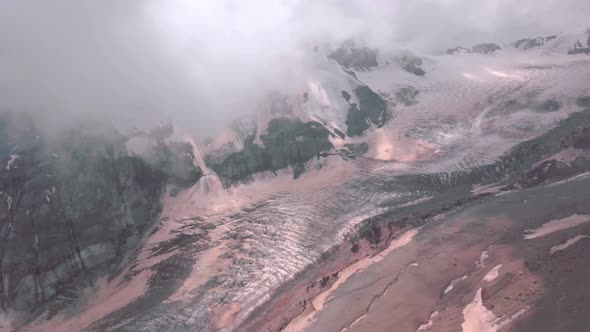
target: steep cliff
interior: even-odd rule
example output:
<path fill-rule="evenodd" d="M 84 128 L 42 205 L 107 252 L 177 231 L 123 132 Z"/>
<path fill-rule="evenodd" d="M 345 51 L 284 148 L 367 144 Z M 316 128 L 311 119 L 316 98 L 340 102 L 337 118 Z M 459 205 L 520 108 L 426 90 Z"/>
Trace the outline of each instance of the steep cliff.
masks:
<path fill-rule="evenodd" d="M 126 147 L 129 137 L 112 130 L 97 130 L 87 127 L 67 130 L 59 134 L 46 134 L 35 127 L 35 123 L 24 114 L 0 114 L 1 159 L 3 166 L 0 170 L 0 305 L 3 310 L 19 313 L 19 318 L 26 320 L 45 310 L 52 314 L 71 304 L 100 278 L 112 275 L 129 256 L 141 241 L 161 209 L 160 200 L 167 183 L 183 186 L 191 185 L 200 177 L 200 170 L 186 163 L 192 158 L 183 143 L 167 143 L 151 134 L 150 140 L 158 157 L 149 160 L 129 152 Z"/>
<path fill-rule="evenodd" d="M 260 136 L 263 144 L 259 147 L 254 141 L 255 137 L 251 136 L 246 139 L 242 150 L 231 154 L 222 161 L 211 166 L 217 174 L 228 180 L 243 180 L 257 172 L 266 171 L 275 171 L 293 165 L 301 168 L 304 163 L 315 157 L 319 158 L 321 153 L 333 148 L 329 138 L 331 133 L 318 122 L 311 121 L 305 123 L 297 119 L 287 118 L 276 118 L 269 122 L 267 133 Z"/>

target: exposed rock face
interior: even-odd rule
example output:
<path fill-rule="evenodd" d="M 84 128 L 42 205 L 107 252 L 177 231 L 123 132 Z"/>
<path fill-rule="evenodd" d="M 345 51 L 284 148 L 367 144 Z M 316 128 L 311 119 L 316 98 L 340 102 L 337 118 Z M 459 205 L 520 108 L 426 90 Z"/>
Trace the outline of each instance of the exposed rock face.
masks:
<path fill-rule="evenodd" d="M 575 48 L 569 51 L 568 50 L 568 54 L 572 55 L 577 54 L 584 54 L 589 55 L 590 53 L 590 47 L 586 48 Z"/>
<path fill-rule="evenodd" d="M 1 152 L 0 185 L 0 303 L 3 310 L 16 310 L 25 320 L 46 309 L 50 316 L 70 304 L 100 277 L 110 275 L 137 245 L 161 209 L 160 198 L 168 181 L 185 185 L 193 184 L 199 176 L 199 170 L 184 163 L 187 151 L 182 143 L 168 145 L 156 138 L 159 158 L 149 161 L 128 152 L 124 144 L 129 138 L 113 131 L 107 133 L 93 131 L 90 127 L 71 130 L 58 137 L 48 137 L 36 129 L 33 122 L 21 114 L 1 114 L 0 119 Z"/>
<path fill-rule="evenodd" d="M 359 101 L 359 106 L 355 103 L 350 102 L 350 96 L 347 92 L 343 92 L 343 98 L 349 102 L 350 106 L 346 121 L 348 136 L 361 136 L 369 127 L 372 124 L 380 128 L 390 119 L 391 115 L 386 103 L 381 97 L 366 86 L 360 86 L 354 91 Z"/>
<path fill-rule="evenodd" d="M 264 146 L 259 146 L 254 141 L 256 137 L 252 136 L 247 138 L 241 151 L 230 154 L 220 162 L 210 165 L 217 174 L 230 182 L 245 180 L 255 173 L 263 171 L 275 171 L 291 165 L 299 165 L 300 169 L 302 164 L 315 157 L 319 157 L 321 152 L 328 151 L 333 147 L 329 140 L 330 132 L 318 122 L 311 121 L 304 123 L 297 119 L 287 118 L 278 118 L 270 121 L 266 134 L 260 136 Z"/>
<path fill-rule="evenodd" d="M 354 70 L 361 71 L 366 71 L 376 69 L 379 65 L 377 58 L 378 54 L 377 50 L 364 47 L 364 48 L 355 47 L 353 43 L 345 43 L 345 45 L 337 49 L 329 54 L 328 57 L 339 63 L 344 69 L 349 74 L 356 78 Z M 421 68 L 423 62 L 421 58 L 408 51 L 404 51 L 402 55 L 397 56 L 393 59 L 394 63 L 404 70 L 417 76 L 423 76 L 427 73 Z M 389 60 L 384 62 L 389 65 Z"/>
<path fill-rule="evenodd" d="M 575 130 L 568 135 L 561 138 L 558 151 L 545 160 L 532 166 L 522 177 L 518 182 L 510 184 L 502 189 L 507 190 L 517 188 L 528 188 L 538 186 L 544 183 L 551 182 L 570 177 L 590 170 L 590 127 L 582 127 Z M 589 111 L 586 111 L 586 118 Z"/>
<path fill-rule="evenodd" d="M 494 43 L 484 43 L 473 46 L 470 50 L 463 47 L 458 47 L 447 50 L 447 54 L 451 55 L 454 54 L 468 54 L 472 53 L 483 54 L 491 54 L 497 51 L 502 49 L 500 46 Z"/>
<path fill-rule="evenodd" d="M 329 54 L 329 58 L 334 60 L 347 69 L 359 69 L 364 70 L 379 66 L 378 65 L 377 58 L 377 50 L 364 47 L 365 48 L 356 48 L 353 44 L 349 44 L 339 48 Z"/>
<path fill-rule="evenodd" d="M 234 121 L 230 127 L 230 131 L 236 136 L 231 140 L 223 142 L 210 148 L 214 142 L 211 142 L 212 138 L 203 142 L 207 149 L 205 157 L 205 162 L 208 164 L 219 164 L 226 158 L 233 153 L 242 151 L 246 142 L 248 141 L 250 137 L 255 135 L 257 127 L 254 120 L 247 118 L 245 118 Z"/>
<path fill-rule="evenodd" d="M 500 46 L 494 43 L 485 43 L 483 44 L 478 44 L 472 47 L 471 52 L 472 50 L 472 53 L 486 54 L 490 54 L 496 52 L 497 50 L 501 50 Z"/>
<path fill-rule="evenodd" d="M 568 51 L 568 54 L 584 54 L 589 55 L 590 53 L 590 29 L 586 29 L 586 33 L 588 36 L 584 46 L 580 39 L 579 39 L 574 43 L 573 48 Z"/>
<path fill-rule="evenodd" d="M 526 38 L 518 40 L 512 45 L 516 48 L 517 48 L 525 50 L 528 49 L 542 46 L 546 44 L 548 42 L 557 38 L 557 35 L 551 35 L 551 36 L 532 38 Z"/>
<path fill-rule="evenodd" d="M 194 158 L 193 150 L 190 144 L 183 142 L 171 142 L 167 144 L 161 143 L 162 145 L 158 146 L 159 157 L 155 162 L 151 162 L 157 169 L 161 169 L 167 176 L 170 183 L 182 188 L 186 188 L 191 186 L 199 180 L 203 176 L 203 172 L 200 168 L 195 166 L 193 162 Z"/>
<path fill-rule="evenodd" d="M 171 123 L 154 128 L 148 132 L 135 132 L 132 136 L 123 138 L 127 152 L 131 155 L 137 156 L 142 158 L 152 166 L 164 172 L 170 184 L 172 184 L 182 189 L 192 186 L 203 174 L 203 170 L 194 164 L 193 160 L 195 158 L 191 144 L 184 142 L 178 142 L 170 139 L 174 131 Z"/>
<path fill-rule="evenodd" d="M 409 55 L 404 55 L 399 58 L 399 62 L 402 69 L 417 76 L 423 76 L 427 73 L 420 67 L 423 63 L 422 59 L 418 56 L 411 54 L 407 54 Z"/>
<path fill-rule="evenodd" d="M 560 102 L 555 99 L 548 99 L 536 107 L 536 110 L 540 112 L 552 112 L 557 111 L 563 106 Z"/>
<path fill-rule="evenodd" d="M 575 54 L 590 54 L 590 44 L 588 47 L 584 47 L 580 41 L 578 39 L 574 44 L 573 48 L 569 51 L 568 50 L 568 54 L 572 55 Z M 590 42 L 590 38 L 589 36 L 589 40 Z"/>

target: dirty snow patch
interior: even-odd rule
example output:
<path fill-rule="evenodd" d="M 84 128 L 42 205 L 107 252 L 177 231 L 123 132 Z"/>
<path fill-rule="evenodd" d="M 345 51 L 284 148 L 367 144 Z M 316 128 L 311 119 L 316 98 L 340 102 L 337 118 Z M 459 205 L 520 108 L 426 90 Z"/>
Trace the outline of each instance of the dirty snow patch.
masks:
<path fill-rule="evenodd" d="M 499 264 L 493 268 L 484 276 L 483 280 L 488 282 L 492 281 L 498 277 L 499 275 L 499 270 L 502 266 L 502 264 Z"/>
<path fill-rule="evenodd" d="M 478 261 L 476 261 L 476 267 L 484 267 L 485 265 L 485 261 L 488 259 L 489 255 L 487 250 L 486 250 L 482 252 Z"/>
<path fill-rule="evenodd" d="M 481 293 L 483 289 L 479 288 L 476 294 L 473 301 L 464 308 L 463 313 L 464 321 L 461 325 L 463 332 L 496 332 L 498 331 L 523 314 L 527 309 L 522 309 L 507 319 L 502 321 L 500 317 L 495 316 L 495 314 L 484 306 Z"/>
<path fill-rule="evenodd" d="M 559 245 L 553 246 L 550 250 L 550 254 L 553 254 L 559 251 L 565 250 L 566 249 L 579 241 L 583 239 L 590 238 L 590 236 L 586 235 L 579 235 L 575 237 L 570 239 L 569 239 L 564 243 Z"/>
<path fill-rule="evenodd" d="M 432 312 L 427 323 L 420 325 L 416 331 L 416 332 L 425 331 L 431 328 L 433 324 L 433 321 L 431 321 L 439 315 L 439 312 L 437 311 L 433 311 L 435 312 Z"/>
<path fill-rule="evenodd" d="M 544 236 L 563 229 L 571 228 L 576 226 L 590 221 L 590 216 L 586 215 L 579 215 L 575 214 L 568 217 L 562 219 L 554 220 L 548 222 L 544 224 L 539 228 L 531 230 L 525 230 L 526 234 L 524 235 L 524 239 L 532 239 Z"/>

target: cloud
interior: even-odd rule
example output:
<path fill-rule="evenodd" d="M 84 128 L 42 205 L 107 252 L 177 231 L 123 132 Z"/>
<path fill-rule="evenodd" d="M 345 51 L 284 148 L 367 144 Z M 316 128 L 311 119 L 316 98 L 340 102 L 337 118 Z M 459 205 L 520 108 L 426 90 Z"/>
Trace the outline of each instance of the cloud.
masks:
<path fill-rule="evenodd" d="M 182 72 L 182 67 L 160 53 L 149 34 L 149 26 L 143 23 L 136 7 L 116 1 L 53 1 L 7 0 L 0 2 L 0 104 L 3 109 L 29 111 L 48 121 L 61 122 L 81 115 L 121 120 L 123 115 L 134 116 L 139 124 L 142 120 L 137 114 L 147 115 L 156 112 L 182 112 L 197 101 L 191 98 L 190 83 Z"/>
<path fill-rule="evenodd" d="M 390 49 L 409 47 L 420 52 L 438 52 L 452 46 L 489 41 L 509 41 L 524 37 L 583 29 L 590 10 L 590 2 L 582 0 L 491 0 L 487 1 L 453 0 L 356 0 L 128 0 L 58 0 L 48 1 L 26 0 L 0 0 L 0 108 L 33 112 L 47 121 L 62 122 L 82 116 L 140 125 L 161 118 L 171 118 L 197 131 L 209 133 L 236 115 L 252 111 L 259 97 L 271 89 L 288 89 L 307 77 L 309 50 L 316 44 L 337 44 L 348 38 L 368 46 Z"/>
<path fill-rule="evenodd" d="M 518 38 L 584 29 L 590 12 L 590 2 L 582 0 L 491 0 L 481 1 L 459 0 L 355 0 L 278 0 L 274 1 L 254 0 L 241 1 L 233 0 L 173 0 L 164 2 L 155 0 L 150 3 L 153 18 L 171 33 L 169 37 L 181 43 L 191 41 L 190 35 L 200 41 L 210 41 L 214 35 L 213 47 L 249 46 L 253 51 L 264 50 L 268 52 L 290 50 L 300 42 L 336 42 L 349 38 L 361 40 L 367 44 L 379 47 L 414 45 L 424 51 L 433 51 L 456 43 L 468 43 L 492 40 L 507 42 Z"/>

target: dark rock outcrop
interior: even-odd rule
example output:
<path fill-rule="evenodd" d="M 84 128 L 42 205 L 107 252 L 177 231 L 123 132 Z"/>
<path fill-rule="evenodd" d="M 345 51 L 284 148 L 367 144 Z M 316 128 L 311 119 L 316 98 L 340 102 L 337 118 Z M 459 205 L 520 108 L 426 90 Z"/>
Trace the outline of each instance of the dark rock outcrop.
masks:
<path fill-rule="evenodd" d="M 551 35 L 551 36 L 532 38 L 526 38 L 518 40 L 512 44 L 516 48 L 517 48 L 525 50 L 528 49 L 542 46 L 546 44 L 548 42 L 557 38 L 557 35 Z"/>
<path fill-rule="evenodd" d="M 350 106 L 346 121 L 348 136 L 361 136 L 369 127 L 372 124 L 380 128 L 391 118 L 391 114 L 384 99 L 374 92 L 367 86 L 360 86 L 354 91 L 359 101 L 359 105 L 349 102 Z M 346 95 L 343 95 L 346 100 Z"/>
<path fill-rule="evenodd" d="M 456 48 L 451 48 L 446 51 L 446 53 L 450 55 L 457 54 L 466 54 L 471 53 L 471 50 L 463 47 L 454 47 Z"/>
<path fill-rule="evenodd" d="M 361 157 L 368 152 L 369 148 L 367 143 L 362 143 L 358 144 L 346 144 L 341 148 L 339 152 L 341 156 L 342 156 L 346 159 L 355 159 Z"/>
<path fill-rule="evenodd" d="M 569 135 L 563 138 L 560 145 L 560 149 L 575 149 L 578 151 L 585 151 L 569 162 L 565 162 L 556 158 L 551 158 L 531 168 L 522 179 L 518 182 L 518 186 L 522 188 L 527 188 L 537 186 L 543 183 L 567 178 L 590 170 L 590 156 L 588 152 L 590 149 L 590 127 L 585 127 L 574 131 Z"/>
<path fill-rule="evenodd" d="M 377 58 L 377 50 L 364 47 L 362 48 L 355 47 L 352 43 L 341 47 L 337 49 L 329 54 L 329 58 L 334 60 L 340 64 L 343 68 L 349 69 L 351 68 L 364 70 L 379 66 L 378 65 Z"/>
<path fill-rule="evenodd" d="M 590 55 L 590 29 L 589 29 L 585 32 L 588 36 L 584 46 L 580 40 L 576 40 L 576 41 L 573 46 L 573 48 L 568 51 L 568 54 L 572 55 L 577 54 L 583 54 Z"/>
<path fill-rule="evenodd" d="M 188 188 L 198 181 L 203 175 L 203 171 L 198 167 L 194 165 L 194 157 L 192 147 L 190 144 L 183 142 L 173 142 L 165 143 L 161 142 L 156 147 L 156 159 L 147 161 L 154 167 L 163 171 L 168 179 L 169 183 L 173 184 L 180 188 Z"/>
<path fill-rule="evenodd" d="M 415 104 L 417 103 L 416 98 L 419 93 L 419 91 L 415 88 L 411 86 L 406 86 L 399 88 L 397 92 L 396 93 L 397 100 L 406 106 L 410 106 Z"/>
<path fill-rule="evenodd" d="M 330 132 L 319 123 L 313 121 L 304 123 L 297 119 L 287 118 L 278 118 L 270 121 L 267 133 L 260 136 L 264 146 L 260 146 L 254 142 L 255 138 L 253 135 L 246 139 L 242 150 L 231 154 L 221 161 L 210 165 L 213 170 L 220 176 L 230 181 L 238 181 L 247 180 L 252 174 L 263 171 L 275 171 L 291 165 L 300 165 L 297 172 L 302 172 L 301 164 L 306 162 L 315 157 L 319 157 L 321 152 L 328 151 L 333 147 L 329 140 Z"/>
<path fill-rule="evenodd" d="M 578 39 L 574 44 L 573 48 L 568 51 L 568 54 L 572 55 L 577 54 L 583 54 L 590 55 L 590 45 L 587 46 L 589 47 L 584 47 L 580 41 Z M 590 36 L 588 41 L 589 43 L 590 41 Z"/>
<path fill-rule="evenodd" d="M 355 46 L 353 42 L 348 42 L 332 52 L 328 56 L 329 58 L 334 60 L 341 65 L 344 71 L 356 79 L 358 79 L 353 70 L 362 71 L 370 70 L 379 66 L 378 59 L 377 61 L 378 50 L 365 47 L 360 48 Z M 419 57 L 406 51 L 404 54 L 395 58 L 394 63 L 398 64 L 401 69 L 418 76 L 423 76 L 427 73 L 421 68 L 422 63 L 422 59 Z M 386 61 L 386 65 L 390 65 L 390 61 Z"/>
<path fill-rule="evenodd" d="M 540 112 L 553 112 L 559 110 L 562 106 L 560 102 L 555 99 L 549 99 L 536 106 L 535 109 Z"/>
<path fill-rule="evenodd" d="M 463 47 L 459 47 L 448 49 L 446 53 L 450 55 L 455 54 L 469 54 L 473 53 L 482 54 L 491 54 L 497 51 L 502 49 L 500 46 L 494 43 L 481 43 L 483 44 L 478 44 L 469 49 Z"/>
<path fill-rule="evenodd" d="M 71 304 L 100 277 L 112 274 L 129 252 L 134 250 L 160 212 L 160 199 L 168 182 L 195 182 L 199 175 L 195 168 L 184 165 L 178 171 L 169 165 L 181 164 L 187 152 L 183 143 L 158 146 L 161 154 L 158 160 L 148 160 L 128 152 L 125 144 L 129 137 L 112 130 L 81 127 L 50 137 L 37 130 L 32 120 L 21 114 L 0 114 L 1 153 L 0 184 L 0 305 L 2 309 L 20 312 L 25 321 L 46 310 L 51 315 Z"/>
<path fill-rule="evenodd" d="M 586 108 L 590 108 L 590 96 L 581 96 L 576 99 L 576 104 L 580 107 Z"/>
<path fill-rule="evenodd" d="M 425 76 L 426 72 L 421 68 L 422 63 L 423 65 L 423 60 L 419 57 L 412 54 L 408 55 L 405 55 L 399 58 L 400 65 L 402 69 L 417 76 Z"/>

